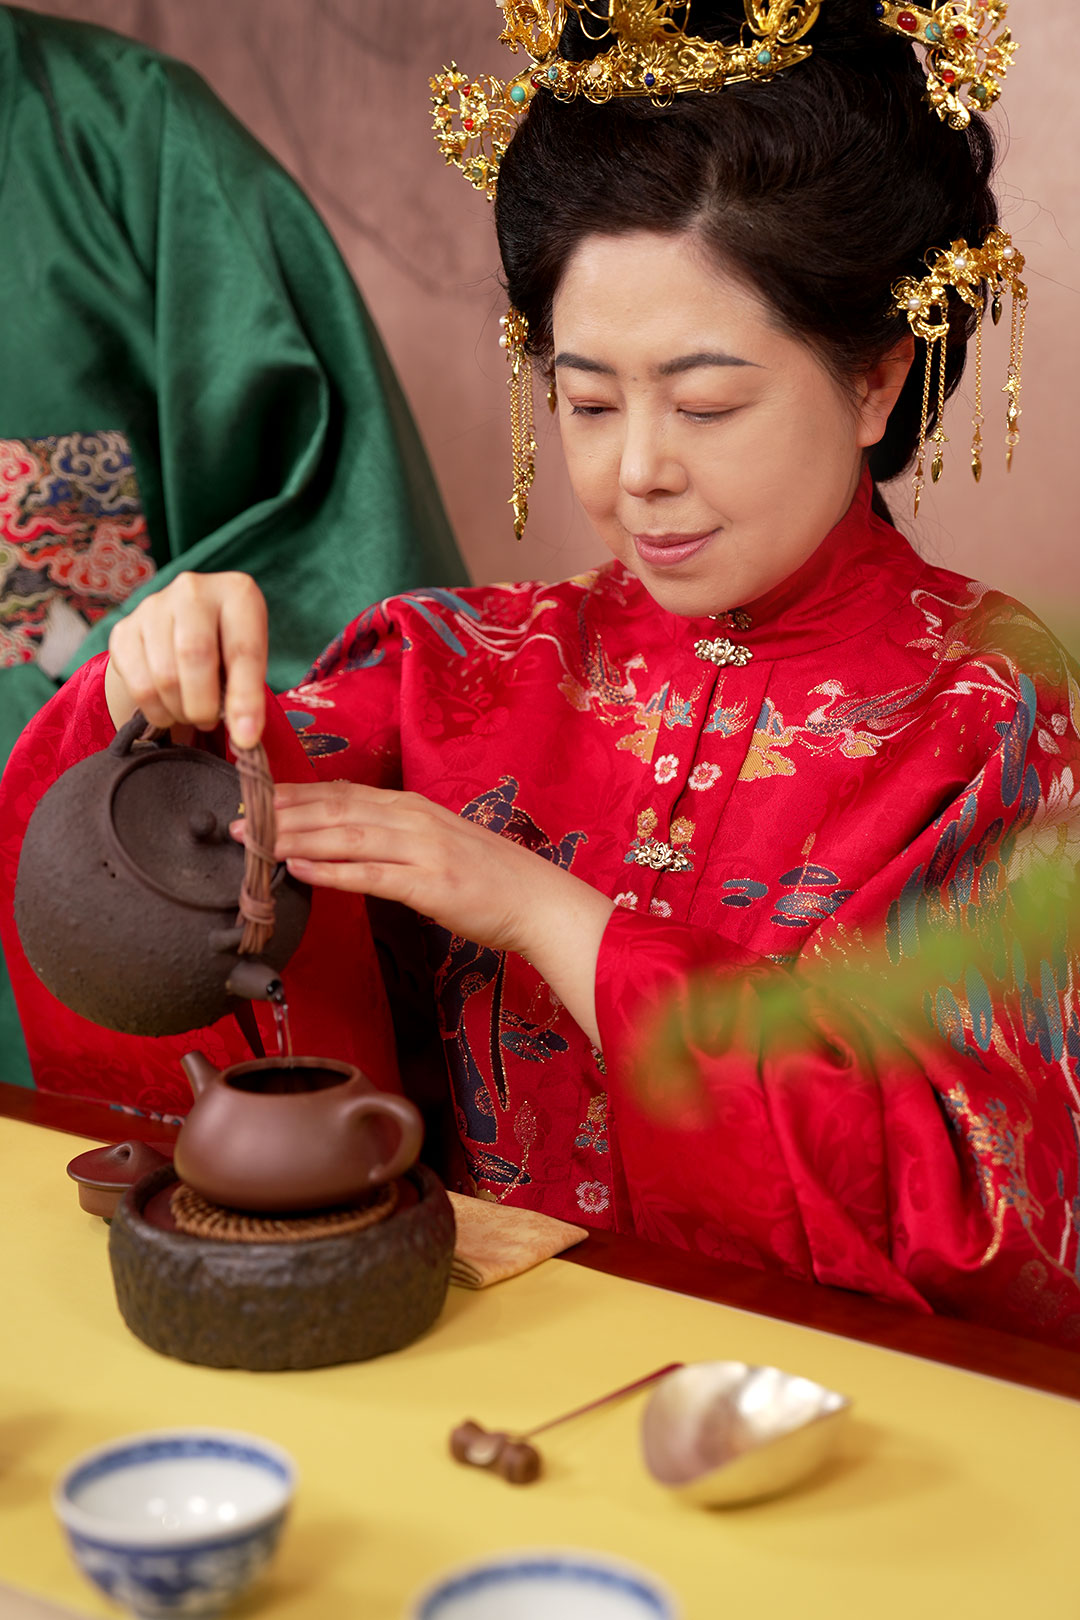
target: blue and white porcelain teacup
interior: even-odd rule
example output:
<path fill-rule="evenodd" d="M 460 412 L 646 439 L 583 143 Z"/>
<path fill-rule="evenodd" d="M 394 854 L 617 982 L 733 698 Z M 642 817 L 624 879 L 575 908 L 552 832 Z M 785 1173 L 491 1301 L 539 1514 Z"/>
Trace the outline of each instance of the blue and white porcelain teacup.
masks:
<path fill-rule="evenodd" d="M 410 1620 L 679 1620 L 676 1604 L 670 1593 L 650 1574 L 616 1558 L 584 1550 L 523 1549 L 452 1570 L 424 1591 L 409 1610 Z"/>
<path fill-rule="evenodd" d="M 295 1468 L 287 1453 L 266 1440 L 225 1430 L 184 1428 L 129 1435 L 90 1451 L 71 1464 L 54 1489 L 53 1502 L 79 1568 L 100 1590 L 144 1620 L 158 1620 L 165 1616 L 206 1617 L 219 1615 L 264 1569 L 277 1545 L 294 1489 Z"/>

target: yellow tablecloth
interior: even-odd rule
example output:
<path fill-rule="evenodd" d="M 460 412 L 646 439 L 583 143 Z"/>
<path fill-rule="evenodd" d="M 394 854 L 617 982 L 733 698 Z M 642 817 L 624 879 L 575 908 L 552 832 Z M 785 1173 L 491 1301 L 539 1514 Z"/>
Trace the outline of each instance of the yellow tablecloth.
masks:
<path fill-rule="evenodd" d="M 454 1289 L 438 1326 L 409 1350 L 374 1362 L 304 1373 L 253 1374 L 196 1368 L 158 1356 L 132 1337 L 117 1313 L 109 1274 L 106 1226 L 81 1212 L 63 1166 L 84 1145 L 62 1135 L 0 1119 L 3 1244 L 0 1338 L 0 1579 L 96 1616 L 116 1614 L 72 1568 L 48 1503 L 51 1481 L 73 1454 L 123 1432 L 175 1424 L 219 1424 L 264 1434 L 289 1449 L 301 1470 L 295 1514 L 272 1573 L 240 1612 L 251 1620 L 400 1620 L 411 1592 L 451 1564 L 512 1546 L 582 1546 L 612 1551 L 657 1572 L 678 1593 L 687 1620 L 796 1616 L 803 1620 L 929 1620 L 1078 1613 L 1075 1552 L 1080 1481 L 1080 1405 L 837 1338 L 593 1273 L 556 1260 L 480 1294 Z M 446 1436 L 466 1416 L 492 1426 L 527 1427 L 670 1360 L 714 1357 L 777 1363 L 850 1393 L 856 1402 L 848 1459 L 797 1495 L 739 1511 L 709 1514 L 678 1504 L 648 1478 L 637 1458 L 642 1396 L 542 1437 L 547 1477 L 520 1489 L 449 1460 Z"/>

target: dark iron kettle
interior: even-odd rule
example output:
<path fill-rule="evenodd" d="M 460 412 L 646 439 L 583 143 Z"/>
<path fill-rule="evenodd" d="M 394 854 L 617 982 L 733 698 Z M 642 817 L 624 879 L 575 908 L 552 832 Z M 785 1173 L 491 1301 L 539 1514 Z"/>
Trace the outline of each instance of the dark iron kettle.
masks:
<path fill-rule="evenodd" d="M 136 713 L 107 748 L 69 769 L 48 790 L 31 816 L 20 857 L 14 903 L 15 921 L 26 956 L 43 983 L 66 1006 L 100 1026 L 131 1034 L 162 1036 L 207 1026 L 238 1007 L 236 998 L 279 999 L 280 973 L 302 938 L 310 907 L 310 890 L 270 860 L 242 847 L 228 834 L 245 794 L 238 768 L 207 752 L 161 740 Z M 272 786 L 261 747 L 240 761 L 250 784 L 253 769 L 266 790 L 258 793 L 263 824 L 251 841 L 273 849 Z M 238 915 L 242 887 L 248 895 L 246 921 Z"/>

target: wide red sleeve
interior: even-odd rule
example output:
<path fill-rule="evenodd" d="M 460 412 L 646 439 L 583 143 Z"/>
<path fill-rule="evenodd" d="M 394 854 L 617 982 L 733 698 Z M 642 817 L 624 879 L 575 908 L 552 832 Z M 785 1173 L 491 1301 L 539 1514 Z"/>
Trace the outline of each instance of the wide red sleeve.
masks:
<path fill-rule="evenodd" d="M 105 654 L 80 669 L 24 731 L 0 782 L 0 935 L 28 1045 L 35 1082 L 39 1089 L 102 1101 L 156 1115 L 183 1115 L 191 1104 L 190 1090 L 178 1063 L 183 1053 L 197 1046 L 220 1067 L 252 1055 L 233 1018 L 226 1018 L 206 1029 L 175 1037 L 136 1037 L 103 1030 L 66 1009 L 41 984 L 25 959 L 13 923 L 13 896 L 23 832 L 38 801 L 65 769 L 109 743 L 115 733 L 104 699 Z M 382 1088 L 397 1089 L 398 1079 L 390 1019 L 362 897 L 321 889 L 314 891 L 311 916 L 303 940 L 283 973 L 290 1009 L 295 1050 L 355 1062 Z M 264 741 L 275 780 L 311 781 L 314 761 L 302 747 L 296 724 L 279 701 L 268 695 L 268 716 Z M 267 1006 L 254 1004 L 266 1046 L 274 1050 L 273 1024 Z M 346 775 L 339 762 L 331 774 Z"/>
<path fill-rule="evenodd" d="M 637 1231 L 721 1255 L 739 1252 L 825 1282 L 1071 1344 L 1080 1343 L 1077 1235 L 1080 1062 L 1074 857 L 1080 840 L 1076 736 L 1040 722 L 1034 684 L 1022 676 L 1016 713 L 975 780 L 854 896 L 790 966 L 749 956 L 712 929 L 617 909 L 610 920 L 597 964 L 597 1009 L 615 1127 Z"/>

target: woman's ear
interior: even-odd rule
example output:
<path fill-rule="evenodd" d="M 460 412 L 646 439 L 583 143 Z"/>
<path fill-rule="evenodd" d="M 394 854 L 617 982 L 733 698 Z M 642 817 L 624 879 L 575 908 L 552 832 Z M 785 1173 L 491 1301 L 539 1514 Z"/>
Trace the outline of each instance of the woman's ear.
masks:
<path fill-rule="evenodd" d="M 915 356 L 915 338 L 909 333 L 855 381 L 858 424 L 857 443 L 864 448 L 877 444 L 884 435 L 888 419 L 903 387 Z"/>

